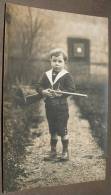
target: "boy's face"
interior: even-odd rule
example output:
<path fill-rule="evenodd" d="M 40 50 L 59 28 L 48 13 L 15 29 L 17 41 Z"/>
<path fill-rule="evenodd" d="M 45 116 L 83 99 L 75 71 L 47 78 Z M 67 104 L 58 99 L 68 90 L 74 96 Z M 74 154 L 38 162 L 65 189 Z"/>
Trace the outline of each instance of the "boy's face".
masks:
<path fill-rule="evenodd" d="M 61 54 L 57 56 L 52 56 L 51 59 L 51 66 L 53 69 L 54 70 L 57 72 L 59 72 L 64 68 L 65 64 L 65 62 L 62 54 Z"/>

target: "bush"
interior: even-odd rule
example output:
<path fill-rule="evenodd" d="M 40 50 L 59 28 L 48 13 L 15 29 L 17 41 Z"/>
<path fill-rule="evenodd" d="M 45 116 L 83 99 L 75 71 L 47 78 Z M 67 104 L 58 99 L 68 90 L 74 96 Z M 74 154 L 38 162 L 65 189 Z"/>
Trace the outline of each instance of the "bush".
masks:
<path fill-rule="evenodd" d="M 25 104 L 22 98 L 22 95 L 20 99 L 20 93 L 18 96 L 18 91 L 16 87 L 12 88 L 9 92 L 5 91 L 4 95 L 3 116 L 3 121 L 4 125 L 3 132 L 3 184 L 5 191 L 10 191 L 17 190 L 19 187 L 17 182 L 17 178 L 19 175 L 23 175 L 25 174 L 23 169 L 22 169 L 20 165 L 22 161 L 25 157 L 25 148 L 27 144 L 31 144 L 30 129 L 32 126 L 37 127 L 38 124 L 41 119 L 40 119 L 38 115 L 39 111 L 39 102 L 33 103 L 29 105 Z"/>
<path fill-rule="evenodd" d="M 106 94 L 107 94 L 106 90 L 106 86 L 105 82 L 103 83 L 99 83 L 88 81 L 90 82 L 86 83 L 84 82 L 77 85 L 77 88 L 79 92 L 88 94 L 88 98 L 80 98 L 74 97 L 74 99 L 79 107 L 82 114 L 81 116 L 89 121 L 91 127 L 92 133 L 96 141 L 103 150 L 106 151 L 107 126 L 107 101 Z"/>

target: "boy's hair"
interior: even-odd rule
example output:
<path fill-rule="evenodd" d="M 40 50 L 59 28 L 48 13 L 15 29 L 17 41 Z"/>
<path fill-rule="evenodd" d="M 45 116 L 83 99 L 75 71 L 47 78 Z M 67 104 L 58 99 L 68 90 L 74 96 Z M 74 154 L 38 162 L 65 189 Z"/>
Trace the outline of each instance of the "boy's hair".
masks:
<path fill-rule="evenodd" d="M 67 55 L 63 49 L 61 48 L 58 48 L 51 50 L 49 54 L 51 59 L 52 56 L 56 56 L 57 58 L 61 53 L 63 55 L 64 61 L 67 61 Z"/>

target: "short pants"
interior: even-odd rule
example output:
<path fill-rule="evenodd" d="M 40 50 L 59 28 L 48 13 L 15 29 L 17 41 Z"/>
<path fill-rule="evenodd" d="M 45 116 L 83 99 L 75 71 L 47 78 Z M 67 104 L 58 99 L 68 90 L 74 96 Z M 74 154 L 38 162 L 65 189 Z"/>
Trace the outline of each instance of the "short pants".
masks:
<path fill-rule="evenodd" d="M 46 114 L 48 122 L 49 127 L 49 131 L 51 135 L 56 134 L 60 136 L 64 136 L 67 135 L 68 131 L 67 133 L 67 124 L 69 116 L 68 104 L 66 99 L 55 98 L 51 98 L 47 101 L 46 102 L 45 106 L 46 110 Z"/>

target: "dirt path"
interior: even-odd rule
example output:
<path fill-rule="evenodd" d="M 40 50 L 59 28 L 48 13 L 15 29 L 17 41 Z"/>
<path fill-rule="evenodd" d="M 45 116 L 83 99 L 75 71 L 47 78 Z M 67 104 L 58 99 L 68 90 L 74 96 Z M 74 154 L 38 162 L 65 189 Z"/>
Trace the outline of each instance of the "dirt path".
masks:
<path fill-rule="evenodd" d="M 62 184 L 63 185 L 82 182 L 98 180 L 104 180 L 105 176 L 105 161 L 103 157 L 103 153 L 100 148 L 96 143 L 94 139 L 91 134 L 91 131 L 89 123 L 87 120 L 81 118 L 81 115 L 79 109 L 72 100 L 69 100 L 70 119 L 68 124 L 69 134 L 70 146 L 69 144 L 70 161 L 66 162 L 46 162 L 43 160 L 44 156 L 50 149 L 49 142 L 50 142 L 49 138 L 47 122 L 45 116 L 44 106 L 41 102 L 41 112 L 45 120 L 41 123 L 37 129 L 31 129 L 31 134 L 34 134 L 39 129 L 43 129 L 44 131 L 42 135 L 38 137 L 32 138 L 32 145 L 26 146 L 26 159 L 22 162 L 21 167 L 23 167 L 25 171 L 26 175 L 23 177 L 19 177 L 18 180 L 21 189 L 25 189 L 43 186 L 53 186 Z M 62 149 L 60 139 L 59 139 L 57 147 L 58 153 L 61 153 Z"/>

